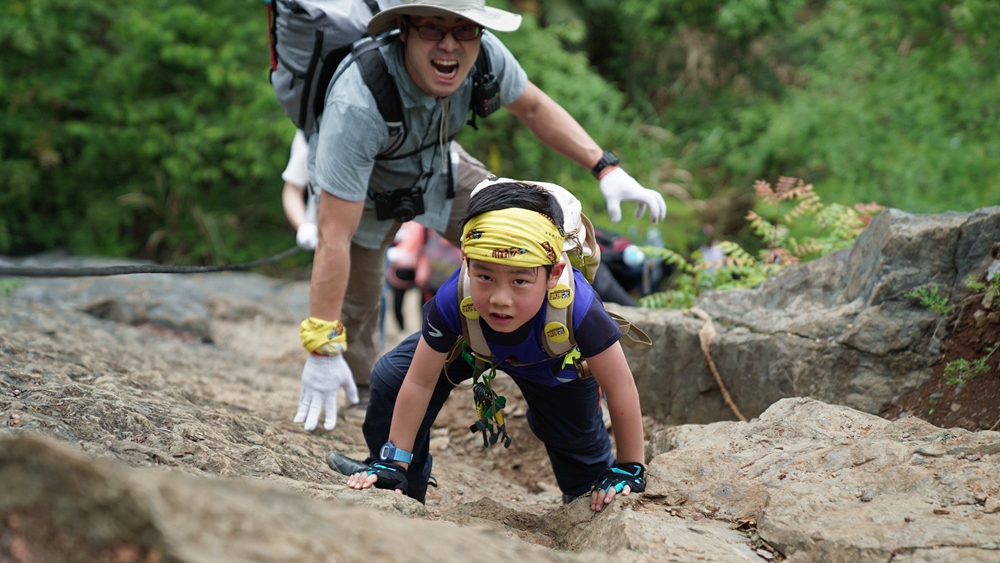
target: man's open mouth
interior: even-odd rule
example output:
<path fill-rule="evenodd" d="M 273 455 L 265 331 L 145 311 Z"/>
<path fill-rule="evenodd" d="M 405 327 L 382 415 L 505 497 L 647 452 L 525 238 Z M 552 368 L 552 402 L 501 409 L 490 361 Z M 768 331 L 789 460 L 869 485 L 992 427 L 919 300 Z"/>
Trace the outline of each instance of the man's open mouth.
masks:
<path fill-rule="evenodd" d="M 454 77 L 458 69 L 458 62 L 454 60 L 433 59 L 431 62 L 432 66 L 438 75 L 444 78 L 450 78 Z"/>

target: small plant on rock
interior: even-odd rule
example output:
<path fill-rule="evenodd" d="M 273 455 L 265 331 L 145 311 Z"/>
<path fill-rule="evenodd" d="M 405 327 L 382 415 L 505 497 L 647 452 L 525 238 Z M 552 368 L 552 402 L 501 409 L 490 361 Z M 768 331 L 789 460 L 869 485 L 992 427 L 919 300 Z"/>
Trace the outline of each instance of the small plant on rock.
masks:
<path fill-rule="evenodd" d="M 991 280 L 984 282 L 978 281 L 974 275 L 970 274 L 963 284 L 977 294 L 984 294 L 991 304 L 1000 293 L 1000 275 L 996 276 Z"/>
<path fill-rule="evenodd" d="M 925 287 L 917 288 L 904 294 L 905 297 L 918 300 L 920 305 L 927 308 L 936 314 L 946 317 L 950 314 L 953 307 L 948 303 L 949 299 L 947 295 L 940 293 L 938 286 L 933 286 L 929 288 Z"/>
<path fill-rule="evenodd" d="M 951 361 L 944 367 L 944 374 L 945 382 L 950 385 L 964 384 L 977 374 L 988 371 L 990 368 L 986 363 L 987 361 L 1000 346 L 1000 342 L 996 342 L 986 348 L 986 355 L 970 362 L 963 358 Z"/>

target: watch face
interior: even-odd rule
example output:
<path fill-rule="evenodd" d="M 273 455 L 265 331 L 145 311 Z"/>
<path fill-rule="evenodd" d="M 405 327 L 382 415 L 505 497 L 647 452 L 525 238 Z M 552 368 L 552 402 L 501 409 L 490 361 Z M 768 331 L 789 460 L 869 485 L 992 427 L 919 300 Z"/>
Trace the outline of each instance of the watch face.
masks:
<path fill-rule="evenodd" d="M 389 460 L 390 454 L 390 447 L 388 443 L 382 446 L 380 453 L 380 460 L 385 461 Z"/>

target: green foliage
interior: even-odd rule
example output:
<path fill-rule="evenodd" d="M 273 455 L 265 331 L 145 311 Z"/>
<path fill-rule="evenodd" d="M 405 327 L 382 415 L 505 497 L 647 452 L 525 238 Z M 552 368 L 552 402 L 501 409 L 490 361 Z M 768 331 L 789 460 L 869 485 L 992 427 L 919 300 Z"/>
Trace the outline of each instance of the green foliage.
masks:
<path fill-rule="evenodd" d="M 990 369 L 986 362 L 1000 346 L 1000 342 L 996 342 L 985 349 L 986 355 L 976 359 L 971 362 L 961 358 L 952 361 L 945 365 L 944 374 L 945 382 L 950 385 L 964 384 L 977 374 L 985 372 Z"/>
<path fill-rule="evenodd" d="M 927 308 L 936 314 L 947 317 L 951 313 L 953 306 L 948 304 L 949 296 L 939 293 L 939 286 L 933 286 L 929 288 L 925 287 L 917 288 L 904 294 L 905 297 L 917 300 L 921 306 Z"/>
<path fill-rule="evenodd" d="M 806 185 L 801 179 L 782 177 L 775 187 L 764 181 L 755 182 L 755 192 L 761 214 L 751 210 L 746 217 L 752 230 L 759 238 L 762 247 L 756 258 L 736 242 L 724 240 L 718 244 L 724 255 L 722 260 L 706 261 L 699 250 L 690 262 L 673 250 L 644 247 L 643 252 L 677 266 L 669 290 L 640 298 L 639 305 L 653 308 L 683 308 L 692 306 L 700 293 L 710 289 L 723 290 L 755 287 L 788 265 L 814 259 L 851 245 L 874 214 L 881 211 L 881 206 L 873 204 L 850 207 L 823 204 L 810 185 Z M 805 234 L 793 236 L 794 231 Z"/>
<path fill-rule="evenodd" d="M 675 134 L 683 148 L 675 165 L 694 174 L 691 194 L 708 201 L 730 190 L 745 191 L 752 179 L 790 172 L 815 185 L 827 201 L 842 203 L 876 200 L 883 204 L 913 212 L 968 210 L 994 204 L 1000 197 L 1000 146 L 995 133 L 1000 127 L 1000 76 L 995 72 L 1000 65 L 1000 3 L 989 0 L 830 0 L 819 2 L 756 0 L 625 0 L 618 4 L 599 0 L 562 0 L 574 6 L 588 30 L 591 59 L 623 86 L 631 106 L 641 110 L 649 121 Z"/>
<path fill-rule="evenodd" d="M 8 296 L 15 290 L 23 284 L 23 280 L 19 279 L 0 279 L 0 296 Z"/>
<path fill-rule="evenodd" d="M 514 3 L 526 10 L 523 29 L 499 36 L 524 65 L 530 79 L 565 107 L 601 145 L 619 153 L 627 170 L 642 184 L 668 194 L 669 219 L 659 226 L 667 246 L 685 255 L 705 241 L 697 237 L 706 223 L 756 256 L 763 249 L 783 248 L 795 257 L 810 236 L 818 247 L 804 260 L 833 250 L 854 231 L 849 202 L 874 200 L 913 212 L 966 210 L 1000 201 L 1000 104 L 995 93 L 1000 90 L 1000 4 L 992 0 L 825 0 L 821 2 L 760 0 L 551 0 Z M 62 246 L 76 253 L 134 256 L 175 263 L 220 263 L 260 258 L 292 245 L 294 238 L 280 210 L 280 176 L 294 127 L 278 108 L 267 79 L 267 37 L 263 5 L 234 0 L 110 0 L 93 4 L 74 0 L 7 0 L 0 9 L 0 252 L 21 254 Z M 594 223 L 640 240 L 649 223 L 631 218 L 610 226 L 596 183 L 583 168 L 545 147 L 511 115 L 501 112 L 458 136 L 471 153 L 501 175 L 555 181 L 575 191 Z M 774 227 L 763 239 L 743 217 L 750 208 L 752 180 L 787 172 L 812 183 L 827 202 L 822 211 L 791 223 L 756 209 Z M 508 9 L 508 0 L 490 1 Z"/>
<path fill-rule="evenodd" d="M 1000 276 L 997 276 L 986 282 L 979 282 L 974 275 L 970 274 L 963 284 L 977 293 L 989 295 L 993 298 L 1000 296 Z"/>
<path fill-rule="evenodd" d="M 11 189 L 0 189 L 0 250 L 20 253 L 65 246 L 78 253 L 145 257 L 172 263 L 241 261 L 268 255 L 295 243 L 281 213 L 279 176 L 294 128 L 277 108 L 267 77 L 267 40 L 263 7 L 249 11 L 246 3 L 234 0 L 173 2 L 162 0 L 86 2 L 75 0 L 13 0 L 0 7 L 0 105 L 5 113 L 0 122 L 0 182 Z"/>

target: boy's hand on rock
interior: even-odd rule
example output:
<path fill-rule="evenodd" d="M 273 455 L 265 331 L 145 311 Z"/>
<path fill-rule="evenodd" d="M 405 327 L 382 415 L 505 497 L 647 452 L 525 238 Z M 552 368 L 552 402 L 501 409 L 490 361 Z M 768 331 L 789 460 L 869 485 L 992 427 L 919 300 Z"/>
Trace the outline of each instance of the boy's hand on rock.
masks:
<path fill-rule="evenodd" d="M 367 469 L 350 476 L 347 483 L 349 487 L 356 489 L 365 489 L 373 486 L 384 489 L 394 489 L 398 492 L 403 494 L 407 493 L 408 483 L 405 469 L 393 463 L 376 461 L 369 464 Z"/>
<path fill-rule="evenodd" d="M 645 491 L 644 466 L 638 463 L 618 463 L 602 472 L 593 484 L 591 499 L 591 508 L 596 511 L 600 511 L 603 507 L 611 502 L 618 493 L 625 497 L 631 492 L 641 492 Z"/>
<path fill-rule="evenodd" d="M 337 397 L 340 389 L 344 388 L 349 402 L 355 404 L 359 402 L 358 390 L 349 367 L 342 355 L 328 356 L 311 354 L 307 360 L 302 373 L 302 389 L 297 412 L 294 418 L 295 423 L 304 423 L 304 429 L 309 432 L 316 428 L 322 411 L 325 406 L 326 414 L 324 425 L 325 430 L 333 430 L 337 423 Z"/>

